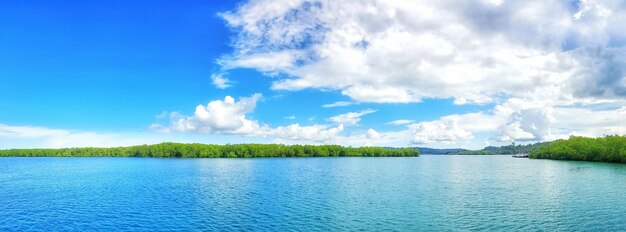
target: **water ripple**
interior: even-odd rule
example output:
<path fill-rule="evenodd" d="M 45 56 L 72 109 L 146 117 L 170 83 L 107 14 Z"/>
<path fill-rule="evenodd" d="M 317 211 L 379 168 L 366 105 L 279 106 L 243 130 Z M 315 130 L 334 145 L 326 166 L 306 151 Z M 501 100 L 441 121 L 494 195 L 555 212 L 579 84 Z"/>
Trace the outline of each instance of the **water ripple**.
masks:
<path fill-rule="evenodd" d="M 0 158 L 0 231 L 91 231 L 95 230 L 136 231 L 201 231 L 214 230 L 237 231 L 419 231 L 613 231 L 626 230 L 626 193 L 626 165 L 559 161 L 516 159 L 503 156 L 474 157 L 458 156 L 425 156 L 417 158 L 354 158 L 250 159 L 146 159 L 124 158 Z"/>

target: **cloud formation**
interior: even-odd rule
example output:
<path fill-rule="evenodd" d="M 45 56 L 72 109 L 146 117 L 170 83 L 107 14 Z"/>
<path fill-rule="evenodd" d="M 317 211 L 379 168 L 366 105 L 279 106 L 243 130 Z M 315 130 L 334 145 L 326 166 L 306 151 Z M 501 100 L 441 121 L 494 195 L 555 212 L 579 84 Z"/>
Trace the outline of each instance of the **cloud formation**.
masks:
<path fill-rule="evenodd" d="M 401 119 L 399 120 L 395 120 L 387 123 L 385 124 L 392 125 L 404 125 L 409 124 L 414 122 L 414 120 Z"/>
<path fill-rule="evenodd" d="M 538 141 L 544 140 L 550 133 L 550 124 L 555 120 L 551 118 L 549 111 L 543 108 L 534 108 L 530 109 L 527 109 L 516 112 L 510 115 L 506 123 L 500 127 L 500 133 L 497 139 L 501 141 L 525 141 L 523 140 Z"/>
<path fill-rule="evenodd" d="M 213 84 L 216 88 L 223 89 L 230 87 L 231 87 L 231 83 L 229 79 L 225 76 L 227 74 L 223 73 L 217 73 L 211 75 L 211 79 Z"/>
<path fill-rule="evenodd" d="M 183 132 L 191 132 L 209 134 L 219 133 L 220 134 L 237 134 L 241 135 L 252 134 L 264 130 L 264 126 L 253 120 L 248 119 L 246 115 L 254 110 L 257 102 L 263 96 L 257 93 L 249 97 L 243 97 L 237 102 L 231 96 L 227 96 L 222 100 L 216 100 L 209 102 L 206 106 L 202 105 L 198 105 L 195 110 L 194 115 L 185 117 L 186 116 L 175 117 L 171 118 L 171 124 L 170 129 Z"/>
<path fill-rule="evenodd" d="M 436 1 L 404 0 L 386 1 L 372 0 L 350 1 L 308 0 L 284 1 L 255 0 L 247 2 L 236 9 L 220 14 L 237 34 L 234 39 L 234 52 L 222 57 L 218 62 L 226 69 L 245 67 L 256 69 L 272 77 L 272 89 L 294 91 L 311 88 L 336 91 L 351 98 L 352 102 L 393 103 L 411 103 L 429 99 L 453 99 L 456 105 L 468 104 L 493 105 L 492 109 L 472 113 L 448 115 L 428 122 L 395 121 L 393 125 L 411 125 L 397 134 L 410 134 L 414 143 L 451 143 L 473 139 L 480 134 L 488 134 L 488 139 L 495 141 L 543 141 L 574 134 L 624 133 L 623 122 L 626 118 L 620 110 L 626 107 L 623 99 L 626 95 L 626 30 L 622 30 L 626 17 L 626 6 L 621 0 L 541 1 L 498 1 L 476 0 L 459 2 L 450 0 Z M 330 120 L 347 125 L 357 124 L 359 117 L 343 116 Z M 565 112 L 574 112 L 589 115 L 588 120 L 574 119 Z M 615 124 L 609 126 L 593 114 L 603 115 Z M 323 107 L 343 106 L 350 103 L 338 102 Z"/>
<path fill-rule="evenodd" d="M 472 133 L 461 128 L 456 120 L 440 120 L 442 121 L 425 122 L 414 124 L 410 126 L 413 133 L 413 142 L 416 144 L 443 143 L 454 143 L 460 140 L 468 140 L 473 138 Z"/>
<path fill-rule="evenodd" d="M 349 106 L 354 104 L 354 103 L 346 101 L 340 101 L 332 103 L 322 105 L 323 108 L 327 108 L 340 107 Z"/>
<path fill-rule="evenodd" d="M 357 125 L 359 121 L 360 123 L 361 117 L 361 116 L 372 113 L 376 112 L 376 110 L 368 109 L 357 112 L 350 112 L 334 116 L 329 118 L 328 120 L 334 123 L 342 125 Z"/>
<path fill-rule="evenodd" d="M 77 147 L 104 147 L 142 144 L 148 142 L 148 139 L 137 139 L 130 136 L 120 136 L 115 134 L 77 131 L 79 132 L 60 129 L 54 129 L 45 127 L 27 126 L 21 126 L 0 124 L 0 149 L 7 148 L 54 148 Z"/>
<path fill-rule="evenodd" d="M 307 143 L 314 143 L 333 142 L 344 129 L 344 124 L 354 125 L 360 121 L 360 116 L 374 112 L 373 110 L 366 110 L 354 113 L 353 112 L 335 116 L 329 120 L 338 124 L 334 127 L 326 125 L 316 125 L 303 126 L 297 123 L 284 126 L 279 126 L 274 128 L 249 118 L 249 114 L 253 112 L 256 107 L 257 101 L 263 96 L 257 93 L 249 97 L 243 97 L 236 101 L 232 96 L 227 96 L 222 100 L 215 100 L 210 102 L 206 105 L 197 105 L 193 116 L 185 116 L 179 113 L 169 113 L 170 125 L 154 124 L 150 126 L 151 129 L 167 133 L 172 132 L 194 133 L 201 134 L 220 134 L 265 137 L 269 137 L 281 140 L 300 141 Z"/>
<path fill-rule="evenodd" d="M 286 78 L 275 80 L 273 89 L 296 90 L 306 88 L 335 89 L 359 102 L 417 102 L 424 98 L 454 98 L 457 104 L 494 102 L 499 96 L 518 97 L 532 96 L 534 91 L 557 91 L 562 95 L 580 97 L 616 97 L 624 94 L 623 45 L 626 35 L 619 22 L 625 18 L 626 7 L 619 1 L 581 1 L 577 6 L 566 1 L 459 1 L 416 1 L 412 0 L 382 1 L 249 1 L 233 11 L 221 14 L 227 23 L 240 34 L 235 38 L 235 52 L 219 60 L 227 68 L 239 67 L 254 68 L 268 73 L 284 74 Z M 574 88 L 579 79 L 591 78 L 593 91 Z M 607 76 L 600 78 L 594 78 L 598 72 Z"/>
<path fill-rule="evenodd" d="M 292 125 L 278 127 L 271 130 L 269 134 L 279 139 L 285 140 L 289 140 L 306 141 L 307 143 L 316 142 L 322 142 L 331 141 L 337 137 L 339 133 L 343 131 L 343 125 L 339 125 L 336 127 L 331 128 L 327 126 L 319 125 L 305 126 L 301 126 L 298 124 L 290 124 Z"/>

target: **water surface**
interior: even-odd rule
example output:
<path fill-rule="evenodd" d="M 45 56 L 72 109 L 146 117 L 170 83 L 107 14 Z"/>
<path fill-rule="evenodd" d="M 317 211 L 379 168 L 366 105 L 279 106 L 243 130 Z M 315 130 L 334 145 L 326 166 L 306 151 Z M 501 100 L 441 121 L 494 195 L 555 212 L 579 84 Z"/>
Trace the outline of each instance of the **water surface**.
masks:
<path fill-rule="evenodd" d="M 269 158 L 247 159 L 161 159 L 139 158 L 0 158 L 0 231 L 51 230 L 262 230 L 397 230 L 401 231 L 432 230 L 478 230 L 609 231 L 626 230 L 626 165 L 582 162 L 517 159 L 506 156 L 424 156 L 418 157 L 394 158 Z"/>

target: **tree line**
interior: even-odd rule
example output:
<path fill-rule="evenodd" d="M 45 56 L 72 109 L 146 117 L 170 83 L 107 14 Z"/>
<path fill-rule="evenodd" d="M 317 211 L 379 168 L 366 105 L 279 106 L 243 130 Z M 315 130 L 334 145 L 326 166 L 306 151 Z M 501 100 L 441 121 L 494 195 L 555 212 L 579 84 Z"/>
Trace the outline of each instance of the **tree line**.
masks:
<path fill-rule="evenodd" d="M 599 138 L 592 138 L 573 136 L 566 140 L 560 140 L 554 141 L 532 152 L 529 158 L 542 159 L 573 160 L 586 161 L 626 163 L 626 136 L 612 135 Z"/>
<path fill-rule="evenodd" d="M 242 158 L 265 157 L 347 157 L 353 156 L 372 157 L 390 157 L 419 156 L 419 151 L 408 148 L 399 149 L 378 147 L 345 147 L 337 145 L 294 145 L 272 144 L 231 144 L 225 145 L 203 144 L 162 143 L 160 144 L 135 146 L 125 147 L 99 148 L 90 147 L 86 148 L 37 149 L 18 149 L 0 150 L 0 157 L 148 157 L 171 158 Z"/>
<path fill-rule="evenodd" d="M 466 155 L 506 155 L 522 153 L 531 153 L 536 150 L 546 145 L 551 142 L 538 142 L 538 143 L 522 145 L 513 143 L 509 145 L 501 146 L 498 147 L 494 146 L 488 146 L 482 149 L 478 150 L 462 150 L 455 154 Z"/>

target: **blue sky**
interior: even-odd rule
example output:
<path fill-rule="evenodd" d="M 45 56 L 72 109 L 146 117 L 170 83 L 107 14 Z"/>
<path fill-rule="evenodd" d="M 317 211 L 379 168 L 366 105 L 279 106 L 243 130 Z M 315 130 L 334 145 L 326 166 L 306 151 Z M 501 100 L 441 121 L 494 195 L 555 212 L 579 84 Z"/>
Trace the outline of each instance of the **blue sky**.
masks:
<path fill-rule="evenodd" d="M 619 23 L 625 14 L 625 5 L 618 1 L 529 1 L 525 3 L 502 1 L 471 1 L 461 4 L 403 1 L 332 2 L 322 1 L 88 1 L 1 1 L 0 7 L 0 148 L 29 147 L 110 146 L 164 142 L 242 143 L 249 142 L 400 146 L 458 147 L 479 148 L 484 146 L 552 140 L 573 135 L 596 136 L 625 133 L 626 59 L 624 54 L 626 37 Z"/>
<path fill-rule="evenodd" d="M 215 13 L 233 6 L 215 6 L 208 3 L 201 4 L 197 1 L 180 4 L 164 1 L 153 4 L 138 1 L 131 5 L 117 1 L 67 1 L 63 4 L 53 4 L 47 1 L 25 3 L 21 1 L 4 1 L 0 20 L 2 31 L 0 47 L 4 54 L 0 59 L 0 67 L 3 71 L 1 88 L 2 100 L 2 121 L 9 124 L 29 124 L 89 130 L 106 130 L 145 129 L 155 115 L 166 109 L 193 108 L 197 102 L 204 102 L 225 93 L 211 87 L 208 77 L 213 70 L 218 69 L 213 61 L 221 54 L 229 52 L 229 30 Z"/>

